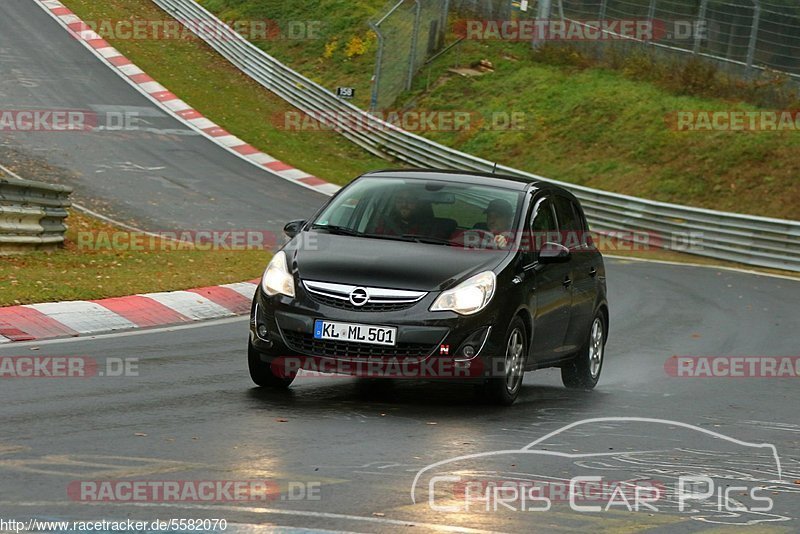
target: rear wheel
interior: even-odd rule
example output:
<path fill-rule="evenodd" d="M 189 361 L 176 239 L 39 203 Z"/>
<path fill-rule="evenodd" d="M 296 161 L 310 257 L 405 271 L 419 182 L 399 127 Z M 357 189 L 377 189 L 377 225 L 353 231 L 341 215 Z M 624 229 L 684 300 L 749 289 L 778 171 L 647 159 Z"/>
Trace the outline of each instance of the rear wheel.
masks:
<path fill-rule="evenodd" d="M 500 371 L 499 376 L 492 376 L 487 383 L 488 394 L 493 402 L 507 406 L 513 404 L 519 394 L 523 380 L 528 343 L 524 323 L 520 317 L 515 317 L 510 326 L 506 337 L 505 352 L 502 358 L 497 360 L 491 372 Z"/>
<path fill-rule="evenodd" d="M 605 334 L 605 321 L 602 312 L 598 312 L 593 319 L 587 338 L 586 343 L 573 361 L 565 365 L 561 370 L 563 383 L 567 388 L 578 389 L 592 389 L 597 385 L 604 362 Z"/>
<path fill-rule="evenodd" d="M 275 368 L 269 363 L 261 361 L 261 354 L 250 344 L 248 344 L 248 365 L 251 378 L 256 385 L 263 387 L 268 387 L 282 389 L 288 388 L 296 377 L 296 373 L 281 376 L 281 368 Z"/>

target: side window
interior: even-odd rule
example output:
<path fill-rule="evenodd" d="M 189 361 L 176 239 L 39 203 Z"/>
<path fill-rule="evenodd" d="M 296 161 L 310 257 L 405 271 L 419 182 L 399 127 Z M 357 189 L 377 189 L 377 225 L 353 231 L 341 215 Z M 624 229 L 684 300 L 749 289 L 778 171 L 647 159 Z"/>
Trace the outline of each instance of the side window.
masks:
<path fill-rule="evenodd" d="M 585 233 L 582 219 L 579 211 L 572 201 L 564 197 L 556 197 L 555 204 L 558 221 L 564 242 L 563 244 L 569 248 L 581 247 L 584 243 L 584 235 Z"/>
<path fill-rule="evenodd" d="M 558 229 L 553 209 L 553 204 L 550 198 L 544 198 L 537 203 L 534 209 L 534 217 L 531 226 L 532 235 L 530 240 L 532 250 L 538 252 L 544 244 L 550 241 L 558 242 L 559 238 Z"/>

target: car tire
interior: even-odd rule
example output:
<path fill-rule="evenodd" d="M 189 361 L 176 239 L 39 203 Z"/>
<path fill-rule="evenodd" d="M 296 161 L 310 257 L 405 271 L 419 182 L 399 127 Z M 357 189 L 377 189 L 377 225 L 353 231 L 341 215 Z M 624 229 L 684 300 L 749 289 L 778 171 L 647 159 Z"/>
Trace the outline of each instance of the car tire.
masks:
<path fill-rule="evenodd" d="M 512 320 L 505 338 L 503 355 L 496 360 L 490 371 L 493 375 L 497 371 L 503 372 L 505 376 L 493 376 L 488 379 L 486 386 L 488 397 L 493 403 L 505 406 L 509 406 L 515 402 L 520 392 L 524 376 L 528 342 L 525 325 L 518 315 Z"/>
<path fill-rule="evenodd" d="M 272 365 L 261 360 L 261 355 L 249 342 L 248 347 L 248 365 L 251 378 L 254 383 L 261 387 L 266 387 L 278 389 L 285 389 L 289 387 L 296 377 L 296 373 L 289 376 L 280 376 L 274 372 Z"/>
<path fill-rule="evenodd" d="M 573 360 L 561 368 L 562 381 L 566 388 L 592 390 L 598 383 L 604 362 L 606 337 L 605 322 L 604 314 L 598 311 L 594 317 L 587 336 L 585 344 Z"/>

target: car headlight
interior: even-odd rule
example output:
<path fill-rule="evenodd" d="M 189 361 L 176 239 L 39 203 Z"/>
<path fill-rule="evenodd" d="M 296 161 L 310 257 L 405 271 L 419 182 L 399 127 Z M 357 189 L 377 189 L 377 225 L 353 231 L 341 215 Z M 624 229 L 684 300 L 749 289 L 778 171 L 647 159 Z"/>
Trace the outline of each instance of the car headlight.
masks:
<path fill-rule="evenodd" d="M 496 274 L 490 270 L 471 277 L 454 288 L 442 293 L 431 306 L 430 311 L 453 311 L 462 315 L 472 315 L 484 309 L 490 302 L 494 294 L 496 283 Z"/>
<path fill-rule="evenodd" d="M 295 297 L 294 279 L 288 268 L 287 263 L 286 255 L 282 250 L 274 255 L 267 268 L 262 279 L 261 287 L 268 296 L 273 296 L 277 294 L 281 294 L 290 297 Z"/>

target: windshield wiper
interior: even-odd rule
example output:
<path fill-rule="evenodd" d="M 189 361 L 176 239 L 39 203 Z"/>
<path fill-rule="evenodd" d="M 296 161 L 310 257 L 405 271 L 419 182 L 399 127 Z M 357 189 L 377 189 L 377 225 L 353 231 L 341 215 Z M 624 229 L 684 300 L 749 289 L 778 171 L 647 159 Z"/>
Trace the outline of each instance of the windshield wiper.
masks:
<path fill-rule="evenodd" d="M 319 230 L 325 230 L 337 235 L 358 236 L 363 236 L 364 234 L 353 229 L 341 226 L 333 225 L 314 224 L 310 229 Z"/>
<path fill-rule="evenodd" d="M 432 244 L 445 245 L 449 246 L 453 245 L 453 242 L 447 239 L 431 236 L 422 235 L 414 234 L 405 234 L 400 237 L 405 240 L 414 241 L 420 243 Z"/>

